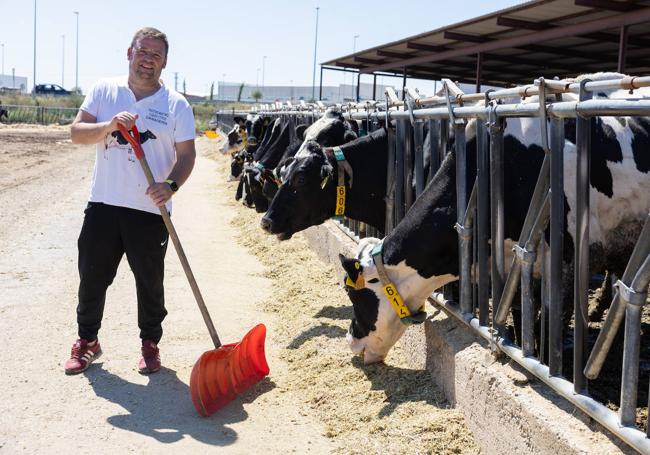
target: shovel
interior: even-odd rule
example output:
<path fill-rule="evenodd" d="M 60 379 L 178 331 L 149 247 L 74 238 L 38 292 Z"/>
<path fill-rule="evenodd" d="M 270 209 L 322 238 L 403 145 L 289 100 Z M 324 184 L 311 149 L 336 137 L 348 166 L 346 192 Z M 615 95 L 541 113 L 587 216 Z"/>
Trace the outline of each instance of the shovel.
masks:
<path fill-rule="evenodd" d="M 213 342 L 215 349 L 203 353 L 193 367 L 190 380 L 190 391 L 193 404 L 200 415 L 209 416 L 270 373 L 265 356 L 264 344 L 266 331 L 264 324 L 258 324 L 248 332 L 240 342 L 222 345 L 207 309 L 177 234 L 165 206 L 159 208 L 165 225 L 179 258 Z M 130 133 L 123 125 L 117 124 L 121 134 L 130 144 L 143 170 L 149 186 L 155 182 L 142 148 L 137 129 L 134 125 Z"/>

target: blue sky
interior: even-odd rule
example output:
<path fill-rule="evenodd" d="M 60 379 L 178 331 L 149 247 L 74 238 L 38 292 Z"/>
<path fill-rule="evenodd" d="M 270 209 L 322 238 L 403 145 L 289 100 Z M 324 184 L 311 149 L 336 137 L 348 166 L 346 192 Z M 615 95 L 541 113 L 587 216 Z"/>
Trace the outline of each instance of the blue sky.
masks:
<path fill-rule="evenodd" d="M 144 26 L 153 26 L 165 32 L 170 40 L 170 54 L 163 78 L 169 86 L 174 84 L 174 73 L 178 73 L 178 90 L 185 79 L 188 93 L 206 94 L 212 82 L 223 80 L 251 84 L 262 83 L 262 66 L 265 85 L 311 85 L 312 79 L 316 6 L 320 6 L 317 63 L 352 53 L 355 34 L 357 51 L 519 4 L 523 2 L 502 0 L 491 1 L 469 0 L 454 2 L 415 0 L 410 1 L 278 0 L 219 1 L 123 0 L 100 1 L 92 0 L 37 0 L 36 83 L 61 83 L 63 66 L 64 87 L 73 88 L 75 81 L 76 16 L 73 11 L 79 11 L 79 84 L 85 93 L 97 78 L 127 73 L 126 50 L 135 31 Z M 9 75 L 14 67 L 17 75 L 28 77 L 31 87 L 33 70 L 34 0 L 0 0 L 0 43 L 4 44 L 4 72 Z M 334 85 L 351 80 L 342 74 L 325 74 L 324 83 Z M 386 77 L 384 83 L 396 83 Z"/>

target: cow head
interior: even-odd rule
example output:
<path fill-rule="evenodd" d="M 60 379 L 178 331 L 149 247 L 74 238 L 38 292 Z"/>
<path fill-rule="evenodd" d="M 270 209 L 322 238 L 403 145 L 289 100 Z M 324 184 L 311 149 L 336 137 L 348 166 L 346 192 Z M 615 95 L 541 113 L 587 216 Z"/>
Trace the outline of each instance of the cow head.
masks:
<path fill-rule="evenodd" d="M 296 155 L 300 154 L 306 146 L 307 141 L 313 141 L 323 146 L 328 147 L 337 146 L 357 138 L 357 132 L 358 128 L 356 122 L 352 122 L 345 120 L 341 112 L 333 109 L 328 109 L 323 116 L 305 130 L 304 135 L 305 142 Z"/>
<path fill-rule="evenodd" d="M 280 139 L 268 148 L 263 158 L 258 162 L 244 167 L 243 175 L 245 189 L 251 196 L 255 209 L 259 213 L 264 213 L 269 207 L 269 201 L 273 198 L 278 187 L 278 181 L 275 177 L 272 167 L 274 167 L 285 153 L 295 154 L 302 142 L 305 129 L 305 125 L 300 125 L 294 128 L 290 125 L 286 125 L 287 129 L 283 131 Z M 292 144 L 290 141 L 291 131 L 293 131 L 296 138 Z"/>
<path fill-rule="evenodd" d="M 251 123 L 248 132 L 248 141 L 250 145 L 255 147 L 261 142 L 265 132 L 272 122 L 270 118 L 263 116 L 257 115 L 252 117 Z M 255 152 L 252 149 L 251 152 Z"/>
<path fill-rule="evenodd" d="M 344 279 L 344 287 L 353 306 L 353 316 L 346 338 L 353 353 L 362 356 L 365 364 L 377 363 L 383 361 L 390 350 L 403 334 L 407 326 L 403 324 L 384 295 L 381 283 L 372 257 L 370 253 L 374 246 L 381 241 L 375 238 L 365 238 L 360 241 L 357 256 L 353 258 L 349 258 L 339 255 L 341 263 L 346 273 Z"/>
<path fill-rule="evenodd" d="M 243 170 L 245 164 L 252 160 L 252 155 L 247 149 L 238 151 L 232 154 L 231 163 L 231 173 L 227 181 L 232 181 L 238 178 L 241 174 Z"/>
<path fill-rule="evenodd" d="M 334 212 L 335 187 L 333 180 L 334 168 L 325 155 L 323 148 L 341 145 L 357 138 L 352 125 L 344 119 L 340 112 L 329 109 L 320 119 L 304 131 L 304 141 L 295 156 L 285 159 L 275 172 L 283 183 L 278 189 L 265 216 L 261 220 L 261 227 L 269 233 L 274 234 L 281 240 L 289 239 L 295 233 L 314 225 L 320 224 L 332 216 Z"/>
<path fill-rule="evenodd" d="M 263 180 L 268 170 L 258 164 L 249 163 L 245 165 L 242 174 L 241 181 L 243 185 L 244 200 L 244 204 L 250 207 L 255 207 L 256 212 L 263 213 L 268 209 L 269 201 L 264 195 L 262 191 Z"/>
<path fill-rule="evenodd" d="M 277 235 L 279 240 L 287 240 L 295 233 L 314 225 L 320 224 L 329 218 L 334 214 L 335 202 L 335 186 L 333 182 L 334 167 L 328 160 L 322 148 L 315 141 L 308 141 L 301 147 L 302 157 L 296 156 L 287 167 L 282 185 L 278 189 L 265 216 L 261 220 L 261 227 L 269 233 Z"/>

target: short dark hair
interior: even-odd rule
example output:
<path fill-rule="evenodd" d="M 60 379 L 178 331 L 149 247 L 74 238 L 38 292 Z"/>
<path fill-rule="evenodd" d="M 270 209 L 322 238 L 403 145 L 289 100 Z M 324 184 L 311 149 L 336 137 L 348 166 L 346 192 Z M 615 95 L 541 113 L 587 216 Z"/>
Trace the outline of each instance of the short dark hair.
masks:
<path fill-rule="evenodd" d="M 164 43 L 165 47 L 165 55 L 168 55 L 169 45 L 168 40 L 166 34 L 155 28 L 151 27 L 144 27 L 136 32 L 132 40 L 131 45 L 132 49 L 135 45 L 136 41 L 137 41 L 143 38 L 151 38 L 155 39 L 160 40 Z"/>

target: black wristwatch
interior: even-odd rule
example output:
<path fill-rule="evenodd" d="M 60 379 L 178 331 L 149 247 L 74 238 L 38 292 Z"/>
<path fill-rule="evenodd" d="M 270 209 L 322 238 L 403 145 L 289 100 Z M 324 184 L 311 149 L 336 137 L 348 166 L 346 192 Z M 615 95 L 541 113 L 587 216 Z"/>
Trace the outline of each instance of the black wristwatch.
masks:
<path fill-rule="evenodd" d="M 170 179 L 166 179 L 165 182 L 166 183 L 168 184 L 173 192 L 177 192 L 179 188 L 179 187 L 175 180 Z"/>

